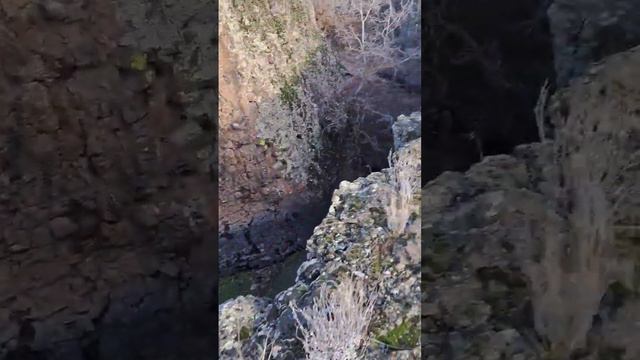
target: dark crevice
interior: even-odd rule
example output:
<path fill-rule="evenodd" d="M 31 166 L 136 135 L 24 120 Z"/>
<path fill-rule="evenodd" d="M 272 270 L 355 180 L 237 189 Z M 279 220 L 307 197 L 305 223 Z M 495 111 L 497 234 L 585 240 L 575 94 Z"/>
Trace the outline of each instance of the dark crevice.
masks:
<path fill-rule="evenodd" d="M 425 78 L 425 115 L 428 119 L 423 129 L 425 137 L 423 155 L 426 164 L 422 180 L 424 184 L 446 170 L 464 171 L 482 156 L 510 153 L 516 145 L 537 141 L 537 133 L 533 111 L 542 84 L 547 78 L 553 83 L 554 76 L 552 42 L 547 19 L 545 13 L 550 1 L 542 0 L 512 1 L 504 0 L 490 1 L 454 0 L 450 1 L 434 1 L 432 9 L 425 14 L 425 35 L 423 74 Z"/>

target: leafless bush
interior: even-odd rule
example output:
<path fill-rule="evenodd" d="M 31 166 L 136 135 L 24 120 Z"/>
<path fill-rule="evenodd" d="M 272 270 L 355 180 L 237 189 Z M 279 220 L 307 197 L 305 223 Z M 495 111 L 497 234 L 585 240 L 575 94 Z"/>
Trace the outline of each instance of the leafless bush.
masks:
<path fill-rule="evenodd" d="M 394 235 L 399 235 L 405 232 L 412 215 L 419 211 L 419 206 L 415 201 L 419 202 L 420 182 L 420 178 L 413 175 L 418 169 L 414 166 L 410 166 L 409 160 L 404 160 L 390 154 L 389 159 L 389 163 L 391 167 L 389 175 L 392 189 L 387 207 L 387 221 L 389 228 Z"/>
<path fill-rule="evenodd" d="M 368 327 L 373 315 L 375 296 L 368 292 L 363 281 L 350 278 L 346 278 L 332 290 L 325 284 L 320 289 L 320 293 L 311 306 L 301 309 L 291 302 L 290 306 L 299 329 L 302 334 L 301 340 L 308 360 L 363 360 L 363 351 L 368 342 Z"/>
<path fill-rule="evenodd" d="M 342 131 L 348 121 L 347 110 L 348 101 L 341 96 L 338 84 L 343 76 L 334 69 L 338 67 L 337 60 L 332 56 L 322 51 L 317 54 L 311 67 L 301 75 L 301 88 L 298 105 L 300 110 L 308 114 L 313 113 L 313 116 L 324 121 L 323 128 L 327 131 Z"/>
<path fill-rule="evenodd" d="M 367 117 L 373 114 L 383 117 L 387 115 L 374 111 L 368 101 L 362 97 L 352 96 L 346 96 L 341 87 L 342 74 L 337 71 L 338 61 L 334 56 L 320 51 L 310 67 L 301 73 L 299 90 L 296 103 L 292 111 L 296 112 L 308 119 L 315 118 L 324 133 L 340 134 L 344 139 L 356 140 L 341 144 L 345 153 L 362 153 L 360 146 L 367 143 L 374 151 L 383 151 L 384 146 L 380 144 L 377 138 L 369 134 L 364 126 Z M 392 117 L 386 121 L 393 122 Z"/>
<path fill-rule="evenodd" d="M 237 355 L 239 360 L 244 360 L 248 357 L 253 358 L 257 355 L 257 360 L 268 360 L 272 359 L 272 354 L 274 345 L 276 340 L 276 336 L 274 334 L 275 331 L 272 329 L 267 332 L 262 343 L 256 344 L 257 349 L 255 349 L 256 353 L 251 353 L 254 355 L 249 355 L 245 354 L 245 350 L 243 348 L 243 343 L 240 330 L 241 328 L 240 321 L 237 324 L 237 333 L 236 331 L 237 340 L 235 343 L 236 356 Z M 247 353 L 250 353 L 248 350 Z"/>
<path fill-rule="evenodd" d="M 273 346 L 275 342 L 275 336 L 273 336 L 272 331 L 269 331 L 265 337 L 263 344 L 259 345 L 259 360 L 269 360 L 272 358 L 272 354 Z"/>
<path fill-rule="evenodd" d="M 329 31 L 343 56 L 342 62 L 358 82 L 355 94 L 359 93 L 365 83 L 371 80 L 373 76 L 382 70 L 390 69 L 394 70 L 403 63 L 420 56 L 420 48 L 403 49 L 399 42 L 398 31 L 410 21 L 418 19 L 420 15 L 420 0 L 329 0 L 324 6 L 324 15 L 330 24 Z"/>
<path fill-rule="evenodd" d="M 452 64 L 461 65 L 472 64 L 482 69 L 486 80 L 496 87 L 509 88 L 513 86 L 504 73 L 502 56 L 497 42 L 486 44 L 477 40 L 460 23 L 455 22 L 452 7 L 455 7 L 455 2 L 445 1 L 438 1 L 428 8 L 425 21 L 429 34 L 428 38 L 429 50 L 432 55 L 427 64 L 423 65 L 429 73 L 429 79 L 438 81 L 441 94 L 445 94 L 448 87 L 447 80 L 442 77 L 439 70 L 440 64 Z M 450 47 L 451 39 L 460 44 L 453 52 Z"/>
<path fill-rule="evenodd" d="M 394 172 L 392 175 L 392 184 L 395 191 L 392 195 L 388 209 L 388 220 L 389 227 L 393 232 L 394 234 L 398 235 L 404 232 L 407 223 L 411 215 L 413 209 L 410 205 L 413 195 L 410 183 Z"/>

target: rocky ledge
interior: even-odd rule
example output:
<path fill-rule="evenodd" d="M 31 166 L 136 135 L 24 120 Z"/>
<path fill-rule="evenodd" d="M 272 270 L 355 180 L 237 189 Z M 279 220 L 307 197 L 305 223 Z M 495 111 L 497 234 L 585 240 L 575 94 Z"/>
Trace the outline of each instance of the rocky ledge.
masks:
<path fill-rule="evenodd" d="M 419 213 L 420 195 L 420 164 L 421 141 L 418 137 L 421 117 L 420 113 L 414 113 L 409 116 L 400 116 L 394 127 L 396 149 L 389 157 L 391 167 L 351 182 L 343 181 L 334 193 L 328 214 L 307 242 L 308 260 L 299 267 L 295 284 L 272 299 L 249 296 L 236 298 L 219 305 L 219 334 L 221 359 L 237 359 L 241 357 L 260 360 L 260 351 L 267 337 L 275 340 L 272 349 L 272 359 L 303 359 L 305 354 L 296 336 L 296 327 L 289 304 L 292 300 L 301 308 L 309 306 L 318 295 L 321 285 L 346 273 L 359 277 L 379 286 L 379 294 L 374 317 L 369 330 L 372 340 L 367 350 L 367 359 L 420 359 L 419 343 L 420 253 Z"/>
<path fill-rule="evenodd" d="M 597 220 L 586 221 L 582 229 L 570 226 L 576 208 L 593 197 L 586 190 L 569 196 L 575 202 L 567 207 L 558 206 L 556 153 L 553 141 L 518 146 L 512 154 L 487 157 L 464 173 L 446 172 L 427 184 L 422 193 L 423 280 L 422 323 L 422 352 L 426 359 L 639 359 L 640 353 L 637 338 L 638 320 L 640 316 L 638 238 L 638 193 L 630 191 L 617 217 L 611 221 L 614 236 L 603 236 L 591 243 L 592 237 L 584 230 Z M 594 119 L 609 136 L 587 158 L 589 172 L 607 164 L 602 158 L 614 154 L 616 159 L 637 159 L 640 150 L 639 105 L 637 95 L 640 89 L 640 47 L 611 57 L 590 69 L 587 76 L 573 81 L 569 87 L 558 92 L 551 101 L 550 114 L 552 122 L 580 119 L 585 123 Z M 637 188 L 640 166 L 629 166 L 620 181 L 612 182 L 618 188 L 605 188 L 604 193 L 615 192 L 627 183 Z M 610 142 L 622 133 L 627 133 L 625 147 L 612 147 Z M 610 132 L 611 127 L 622 123 L 629 127 Z M 579 150 L 593 145 L 583 142 Z M 577 131 L 573 137 L 585 136 Z"/>

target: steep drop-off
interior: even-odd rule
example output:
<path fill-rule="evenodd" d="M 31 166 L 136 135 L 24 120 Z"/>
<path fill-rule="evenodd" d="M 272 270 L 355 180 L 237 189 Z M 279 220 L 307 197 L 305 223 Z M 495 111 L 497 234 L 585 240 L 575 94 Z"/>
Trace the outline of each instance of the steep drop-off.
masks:
<path fill-rule="evenodd" d="M 293 301 L 299 308 L 310 306 L 319 296 L 319 289 L 325 284 L 340 280 L 342 275 L 358 276 L 377 286 L 377 299 L 374 318 L 368 331 L 373 340 L 366 344 L 365 359 L 397 359 L 420 360 L 419 336 L 420 292 L 420 243 L 419 222 L 421 151 L 420 129 L 421 113 L 414 113 L 409 116 L 401 116 L 394 124 L 395 145 L 389 167 L 351 181 L 343 181 L 334 192 L 328 214 L 316 228 L 306 243 L 307 259 L 298 269 L 295 283 L 272 298 L 248 296 L 238 297 L 219 305 L 220 359 L 258 358 L 267 338 L 274 342 L 270 348 L 273 360 L 305 359 L 305 354 L 297 334 L 296 324 L 289 304 Z"/>
<path fill-rule="evenodd" d="M 319 147 L 322 143 L 320 124 L 289 109 L 286 101 L 293 102 L 299 85 L 293 79 L 303 70 L 305 60 L 315 56 L 322 41 L 320 34 L 309 21 L 311 15 L 302 2 L 295 1 L 281 9 L 267 6 L 271 2 L 249 1 L 220 1 L 220 30 L 219 83 L 220 99 L 219 114 L 220 218 L 219 267 L 222 275 L 241 269 L 267 265 L 298 249 L 302 241 L 310 235 L 310 229 L 322 218 L 326 203 L 319 174 Z"/>
<path fill-rule="evenodd" d="M 548 0 L 435 0 L 429 2 L 423 17 L 425 45 L 425 55 L 423 69 L 425 80 L 425 107 L 423 111 L 426 120 L 424 129 L 425 147 L 425 175 L 422 182 L 430 181 L 444 171 L 463 171 L 485 156 L 511 152 L 514 146 L 536 140 L 536 130 L 533 110 L 541 87 L 547 78 L 554 85 L 554 62 L 553 43 L 546 14 Z"/>
<path fill-rule="evenodd" d="M 337 84 L 344 84 L 349 76 L 319 24 L 322 15 L 314 1 L 235 1 L 225 0 L 220 2 L 220 127 L 219 131 L 220 149 L 219 268 L 223 276 L 243 270 L 261 268 L 279 261 L 294 252 L 303 249 L 305 242 L 328 211 L 331 193 L 340 181 L 353 179 L 384 167 L 392 141 L 391 125 L 393 118 L 401 113 L 419 110 L 419 95 L 398 84 L 381 78 L 362 92 L 378 114 L 362 122 L 355 121 L 356 116 L 345 108 L 335 109 L 336 104 L 344 102 Z M 415 63 L 405 73 L 413 71 L 420 66 Z M 370 140 L 379 147 L 370 147 Z"/>

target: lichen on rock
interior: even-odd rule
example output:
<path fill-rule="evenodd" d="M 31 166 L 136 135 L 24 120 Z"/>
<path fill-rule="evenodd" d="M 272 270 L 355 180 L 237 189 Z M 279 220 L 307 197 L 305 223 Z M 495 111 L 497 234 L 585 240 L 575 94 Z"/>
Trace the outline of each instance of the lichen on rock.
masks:
<path fill-rule="evenodd" d="M 368 345 L 366 359 L 388 359 L 390 350 L 399 359 L 420 359 L 420 352 L 418 330 L 418 320 L 420 316 L 420 235 L 418 231 L 420 222 L 419 210 L 420 194 L 420 142 L 419 133 L 404 138 L 404 143 L 392 154 L 390 168 L 359 178 L 352 182 L 343 181 L 334 192 L 328 214 L 307 241 L 307 260 L 299 267 L 296 282 L 288 289 L 276 295 L 274 299 L 262 299 L 261 306 L 250 311 L 257 315 L 268 311 L 270 315 L 254 324 L 253 331 L 260 334 L 239 342 L 233 338 L 231 330 L 239 318 L 233 315 L 232 309 L 249 301 L 244 297 L 233 299 L 220 306 L 219 310 L 224 339 L 228 349 L 221 352 L 221 359 L 231 359 L 240 347 L 247 358 L 255 357 L 267 333 L 276 339 L 273 348 L 273 359 L 304 359 L 304 352 L 296 335 L 296 326 L 289 303 L 293 301 L 300 308 L 311 305 L 321 286 L 329 281 L 339 281 L 342 275 L 357 276 L 377 288 L 378 298 L 369 335 L 374 339 Z M 401 228 L 394 227 L 388 220 L 398 211 L 397 206 L 406 207 L 408 213 L 413 215 L 405 218 Z M 398 202 L 398 182 L 405 184 L 404 200 Z M 418 113 L 411 116 L 419 121 L 420 117 Z"/>

